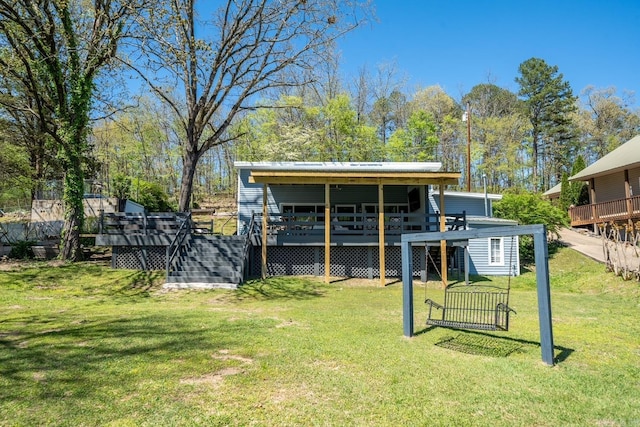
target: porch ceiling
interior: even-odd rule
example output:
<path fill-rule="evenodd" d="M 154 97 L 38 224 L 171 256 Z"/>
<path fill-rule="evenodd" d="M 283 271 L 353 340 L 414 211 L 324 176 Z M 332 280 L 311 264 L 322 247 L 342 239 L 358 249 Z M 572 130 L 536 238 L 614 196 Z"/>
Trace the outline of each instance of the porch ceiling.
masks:
<path fill-rule="evenodd" d="M 264 170 L 252 170 L 249 179 L 250 183 L 277 184 L 331 184 L 398 185 L 425 185 L 429 184 L 446 185 L 457 185 L 461 176 L 461 172 L 409 172 L 395 171 L 391 172 L 371 171 L 308 171 Z"/>

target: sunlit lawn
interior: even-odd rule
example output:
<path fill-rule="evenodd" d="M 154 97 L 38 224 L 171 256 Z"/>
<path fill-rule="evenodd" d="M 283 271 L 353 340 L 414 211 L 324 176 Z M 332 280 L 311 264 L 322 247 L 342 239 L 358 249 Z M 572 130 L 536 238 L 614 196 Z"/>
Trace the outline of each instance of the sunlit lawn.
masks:
<path fill-rule="evenodd" d="M 311 278 L 280 278 L 251 282 L 238 291 L 160 291 L 161 276 L 85 264 L 52 267 L 40 263 L 0 274 L 0 425 L 114 425 L 266 425 L 270 426 L 327 425 L 527 425 L 564 425 L 625 426 L 640 425 L 640 314 L 639 285 L 604 273 L 601 266 L 565 248 L 551 259 L 552 299 L 557 365 L 551 368 L 541 363 L 534 272 L 513 279 L 511 304 L 517 310 L 508 333 L 467 332 L 425 327 L 425 296 L 442 300 L 442 292 L 435 283 L 415 285 L 416 337 L 409 339 L 402 337 L 402 284 L 379 287 L 377 281 L 337 281 L 328 285 Z"/>

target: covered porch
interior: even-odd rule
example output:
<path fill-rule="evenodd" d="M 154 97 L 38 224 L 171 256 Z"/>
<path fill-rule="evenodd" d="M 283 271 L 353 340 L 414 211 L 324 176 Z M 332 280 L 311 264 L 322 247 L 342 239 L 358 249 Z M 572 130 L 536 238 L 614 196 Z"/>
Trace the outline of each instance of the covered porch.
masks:
<path fill-rule="evenodd" d="M 292 162 L 276 163 L 250 163 L 238 162 L 236 167 L 250 171 L 248 183 L 262 185 L 262 212 L 252 214 L 252 222 L 265 232 L 260 232 L 261 264 L 262 277 L 267 276 L 267 252 L 284 245 L 310 245 L 322 247 L 325 281 L 330 281 L 332 247 L 353 245 L 368 246 L 375 250 L 381 284 L 385 285 L 385 250 L 390 245 L 399 244 L 402 233 L 432 230 L 441 231 L 464 226 L 464 214 L 446 215 L 444 207 L 444 191 L 446 186 L 459 184 L 460 172 L 440 172 L 440 163 L 296 163 Z M 438 185 L 440 212 L 428 214 L 423 190 L 418 197 L 418 204 L 422 203 L 422 208 L 405 208 L 398 206 L 392 210 L 385 202 L 385 188 L 395 186 L 425 188 L 429 185 Z M 280 209 L 274 209 L 278 204 L 273 199 L 271 188 L 278 188 L 282 186 L 289 190 L 293 186 L 317 190 L 322 189 L 321 204 L 310 204 L 298 206 L 279 204 Z M 376 189 L 376 201 L 337 205 L 332 202 L 332 193 L 341 186 L 362 189 Z M 443 240 L 441 244 L 441 270 L 446 277 L 447 265 L 446 244 Z M 408 194 L 409 200 L 407 207 L 411 202 L 412 194 Z"/>

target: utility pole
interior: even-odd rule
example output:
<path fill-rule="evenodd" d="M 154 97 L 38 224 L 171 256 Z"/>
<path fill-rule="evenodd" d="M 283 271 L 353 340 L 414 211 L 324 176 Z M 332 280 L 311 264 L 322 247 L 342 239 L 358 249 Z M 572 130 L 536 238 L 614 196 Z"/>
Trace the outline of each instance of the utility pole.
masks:
<path fill-rule="evenodd" d="M 471 122 L 470 107 L 470 103 L 471 102 L 467 101 L 465 114 L 463 116 L 463 121 L 467 121 L 467 171 L 466 180 L 467 192 L 471 192 Z"/>

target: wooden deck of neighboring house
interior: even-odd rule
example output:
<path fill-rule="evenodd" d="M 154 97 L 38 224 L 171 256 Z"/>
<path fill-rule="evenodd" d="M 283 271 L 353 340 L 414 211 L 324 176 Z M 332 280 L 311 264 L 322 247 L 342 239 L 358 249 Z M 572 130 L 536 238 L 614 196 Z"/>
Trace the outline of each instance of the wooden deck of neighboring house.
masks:
<path fill-rule="evenodd" d="M 602 224 L 622 224 L 631 225 L 640 219 L 640 197 L 637 193 L 640 187 L 640 134 L 621 145 L 617 148 L 579 172 L 569 178 L 569 181 L 577 182 L 582 181 L 588 185 L 590 203 L 587 205 L 571 207 L 569 212 L 572 227 L 592 225 L 595 233 Z"/>
<path fill-rule="evenodd" d="M 633 197 L 608 201 L 600 203 L 571 207 L 569 210 L 569 214 L 572 227 L 588 225 L 594 225 L 606 223 L 627 223 L 640 221 L 640 196 L 633 196 Z"/>

